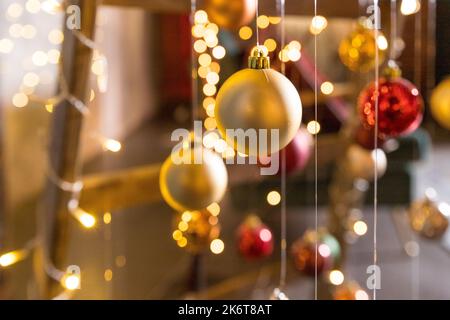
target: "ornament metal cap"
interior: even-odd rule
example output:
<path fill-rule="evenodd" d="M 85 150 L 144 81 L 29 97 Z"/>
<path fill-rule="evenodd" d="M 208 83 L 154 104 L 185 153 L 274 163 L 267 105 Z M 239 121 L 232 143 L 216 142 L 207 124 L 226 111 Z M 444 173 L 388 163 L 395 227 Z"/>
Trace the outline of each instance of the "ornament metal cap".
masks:
<path fill-rule="evenodd" d="M 268 56 L 268 51 L 266 47 L 257 45 L 253 48 L 250 55 L 248 59 L 248 67 L 252 69 L 269 69 L 270 67 L 270 59 Z"/>
<path fill-rule="evenodd" d="M 383 71 L 383 75 L 388 78 L 396 78 L 401 77 L 402 73 L 402 72 L 396 61 L 391 59 L 391 60 L 388 61 L 387 66 Z"/>

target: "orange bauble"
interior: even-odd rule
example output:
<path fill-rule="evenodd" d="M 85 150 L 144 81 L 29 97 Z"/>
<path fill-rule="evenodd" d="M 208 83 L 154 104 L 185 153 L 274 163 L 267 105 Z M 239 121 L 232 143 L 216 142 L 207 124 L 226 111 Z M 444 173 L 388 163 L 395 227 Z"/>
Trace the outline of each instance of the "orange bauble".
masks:
<path fill-rule="evenodd" d="M 250 23 L 255 16 L 256 8 L 256 4 L 254 0 L 205 0 L 205 9 L 211 22 L 213 22 L 223 28 L 234 30 L 242 26 Z"/>

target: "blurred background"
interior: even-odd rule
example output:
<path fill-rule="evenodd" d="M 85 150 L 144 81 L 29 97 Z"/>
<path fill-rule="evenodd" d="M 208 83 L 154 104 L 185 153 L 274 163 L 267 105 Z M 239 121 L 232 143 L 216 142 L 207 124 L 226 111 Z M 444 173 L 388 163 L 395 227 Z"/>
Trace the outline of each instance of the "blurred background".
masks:
<path fill-rule="evenodd" d="M 366 287 L 367 267 L 373 263 L 373 204 L 374 166 L 378 174 L 378 264 L 381 269 L 381 286 L 377 299 L 450 299 L 450 235 L 448 229 L 450 193 L 450 60 L 449 34 L 450 2 L 443 0 L 380 0 L 381 24 L 377 39 L 369 26 L 372 0 L 319 1 L 315 17 L 313 1 L 285 1 L 285 16 L 282 20 L 283 1 L 259 0 L 258 20 L 253 0 L 106 0 L 100 1 L 6 0 L 0 1 L 0 107 L 0 299 L 72 298 L 81 299 L 258 299 L 281 298 L 273 289 L 279 286 L 282 203 L 287 203 L 287 279 L 282 291 L 291 299 L 314 299 L 315 239 L 319 239 L 318 288 L 320 299 L 370 299 L 371 291 Z M 160 194 L 159 168 L 176 144 L 169 139 L 174 128 L 192 128 L 193 115 L 204 124 L 203 146 L 223 159 L 246 157 L 227 145 L 218 132 L 214 109 L 217 93 L 224 81 L 237 71 L 247 67 L 248 54 L 256 44 L 257 36 L 270 57 L 272 68 L 285 73 L 300 94 L 303 108 L 302 127 L 286 150 L 286 182 L 283 188 L 281 174 L 267 177 L 259 175 L 260 164 L 227 165 L 228 182 L 209 177 L 213 185 L 225 186 L 226 194 L 200 210 L 175 210 Z M 403 124 L 393 124 L 378 136 L 378 151 L 374 151 L 374 132 L 364 115 L 364 98 L 375 75 L 377 49 L 380 74 L 397 71 L 398 65 L 407 84 L 392 76 L 393 93 L 407 108 L 423 104 L 416 112 L 414 128 L 397 129 Z M 315 233 L 315 182 L 317 186 L 319 233 Z M 314 172 L 314 142 L 317 137 L 317 181 Z M 315 64 L 317 68 L 317 119 L 315 115 Z M 81 30 L 67 27 L 79 17 Z M 406 86 L 411 97 L 398 93 Z M 80 11 L 67 9 L 74 3 Z"/>

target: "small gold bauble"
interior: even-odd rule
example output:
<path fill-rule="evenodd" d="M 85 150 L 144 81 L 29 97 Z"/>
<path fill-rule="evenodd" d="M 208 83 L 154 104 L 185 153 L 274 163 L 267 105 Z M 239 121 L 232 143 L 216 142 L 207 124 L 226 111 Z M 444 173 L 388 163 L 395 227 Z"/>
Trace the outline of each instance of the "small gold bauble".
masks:
<path fill-rule="evenodd" d="M 300 126 L 302 114 L 302 107 L 300 97 L 295 87 L 290 80 L 280 73 L 269 68 L 270 64 L 266 52 L 257 48 L 252 53 L 249 59 L 249 68 L 238 71 L 225 81 L 217 94 L 215 114 L 218 129 L 228 144 L 238 152 L 253 156 L 269 155 L 285 147 L 294 137 Z M 278 143 L 272 144 L 272 129 L 278 130 L 279 138 Z M 257 140 L 247 139 L 253 135 Z M 232 130 L 235 134 L 231 134 L 228 130 Z"/>
<path fill-rule="evenodd" d="M 211 22 L 213 22 L 223 28 L 234 30 L 242 26 L 250 23 L 255 16 L 256 8 L 256 4 L 254 0 L 205 0 L 205 9 Z"/>
<path fill-rule="evenodd" d="M 178 211 L 193 210 L 200 210 L 205 208 L 213 202 L 219 202 L 223 197 L 227 187 L 228 177 L 226 167 L 221 157 L 213 151 L 200 146 L 194 147 L 190 146 L 181 150 L 182 155 L 175 152 L 165 160 L 162 166 L 160 173 L 160 190 L 165 201 L 173 208 Z M 184 163 L 179 163 L 186 153 L 188 161 Z M 196 164 L 194 161 L 194 155 L 199 159 L 201 159 L 201 163 Z"/>
<path fill-rule="evenodd" d="M 174 230 L 172 234 L 173 239 L 176 241 L 178 246 L 182 248 L 186 248 L 188 251 L 196 253 L 207 249 L 210 245 L 211 241 L 219 237 L 220 233 L 220 227 L 218 217 L 214 216 L 207 210 L 203 210 L 199 211 L 185 211 L 176 215 L 173 221 Z"/>
<path fill-rule="evenodd" d="M 437 87 L 432 91 L 430 102 L 430 106 L 432 115 L 435 120 L 443 127 L 450 130 L 450 76 L 439 83 Z"/>
<path fill-rule="evenodd" d="M 346 159 L 348 174 L 355 178 L 359 178 L 371 181 L 374 177 L 374 173 L 375 161 L 377 165 L 377 170 L 378 178 L 384 175 L 387 167 L 387 159 L 383 149 L 368 150 L 358 145 L 354 144 L 348 148 L 347 152 Z"/>
<path fill-rule="evenodd" d="M 358 72 L 367 72 L 371 70 L 375 67 L 375 60 L 377 45 L 375 41 L 374 31 L 364 26 L 364 21 L 359 21 L 356 29 L 348 36 L 341 41 L 339 48 L 339 56 L 343 64 L 348 67 L 351 71 Z M 383 50 L 378 50 L 379 54 L 379 63 L 380 65 L 384 62 L 385 53 Z"/>
<path fill-rule="evenodd" d="M 448 228 L 448 218 L 442 208 L 450 208 L 447 204 L 443 203 L 439 204 L 427 197 L 425 199 L 414 202 L 409 209 L 409 215 L 411 227 L 421 235 L 427 238 L 433 239 L 441 237 Z"/>

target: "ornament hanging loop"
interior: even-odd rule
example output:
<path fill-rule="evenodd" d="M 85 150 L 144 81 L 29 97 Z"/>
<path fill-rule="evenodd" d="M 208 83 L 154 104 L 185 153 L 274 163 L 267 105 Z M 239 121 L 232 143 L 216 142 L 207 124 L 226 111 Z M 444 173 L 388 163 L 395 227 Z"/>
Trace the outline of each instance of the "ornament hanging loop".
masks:
<path fill-rule="evenodd" d="M 251 53 L 248 59 L 248 67 L 252 69 L 269 69 L 270 67 L 270 59 L 268 56 L 267 48 L 266 50 L 265 47 L 261 46 L 257 46 L 253 48 Z"/>

